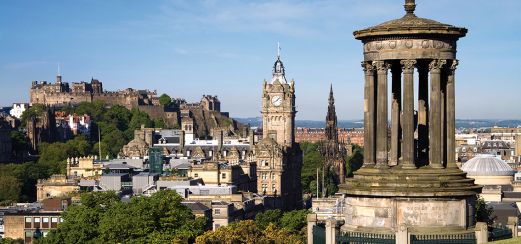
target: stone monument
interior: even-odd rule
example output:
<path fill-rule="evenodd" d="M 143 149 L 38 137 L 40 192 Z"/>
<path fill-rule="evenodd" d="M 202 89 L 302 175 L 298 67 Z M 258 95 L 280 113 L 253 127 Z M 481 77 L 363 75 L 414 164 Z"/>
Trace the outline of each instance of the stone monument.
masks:
<path fill-rule="evenodd" d="M 455 72 L 458 61 L 456 57 L 456 41 L 467 34 L 467 29 L 437 22 L 433 20 L 417 17 L 414 13 L 416 5 L 414 0 L 406 0 L 404 5 L 406 13 L 402 18 L 389 21 L 376 26 L 354 32 L 355 38 L 363 42 L 364 59 L 362 66 L 365 73 L 364 124 L 364 166 L 354 173 L 354 177 L 346 179 L 345 184 L 340 184 L 340 192 L 345 193 L 345 224 L 340 228 L 344 232 L 383 233 L 396 233 L 406 227 L 410 233 L 425 234 L 457 234 L 474 232 L 474 218 L 476 194 L 482 190 L 456 166 L 455 149 Z M 391 87 L 391 126 L 388 125 L 388 82 Z M 417 99 L 413 92 L 417 85 Z M 414 103 L 417 103 L 417 114 L 414 109 Z M 391 73 L 389 83 L 387 73 Z M 391 135 L 389 140 L 388 129 Z"/>

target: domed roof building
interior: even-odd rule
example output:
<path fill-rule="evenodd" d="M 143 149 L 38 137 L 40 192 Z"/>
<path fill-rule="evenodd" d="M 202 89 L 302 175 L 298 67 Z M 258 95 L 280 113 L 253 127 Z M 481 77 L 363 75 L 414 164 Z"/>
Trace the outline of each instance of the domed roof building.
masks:
<path fill-rule="evenodd" d="M 480 154 L 466 162 L 461 168 L 462 170 L 466 172 L 468 177 L 475 179 L 475 183 L 481 185 L 509 185 L 513 179 L 515 172 L 506 162 L 493 155 Z"/>

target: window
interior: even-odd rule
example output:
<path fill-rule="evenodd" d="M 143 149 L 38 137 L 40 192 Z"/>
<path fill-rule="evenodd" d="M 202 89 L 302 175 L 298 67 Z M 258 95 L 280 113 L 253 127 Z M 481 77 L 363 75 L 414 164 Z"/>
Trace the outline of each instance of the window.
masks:
<path fill-rule="evenodd" d="M 51 220 L 51 228 L 57 228 L 58 220 L 58 218 L 56 217 L 52 217 Z"/>
<path fill-rule="evenodd" d="M 198 173 L 195 173 L 194 176 L 194 178 L 198 178 Z"/>
<path fill-rule="evenodd" d="M 262 184 L 262 190 L 264 194 L 267 190 L 267 184 Z"/>
<path fill-rule="evenodd" d="M 40 228 L 40 219 L 39 217 L 35 217 L 34 220 L 34 224 L 33 228 L 37 229 L 35 228 Z"/>
<path fill-rule="evenodd" d="M 226 173 L 222 173 L 222 174 L 221 178 L 224 179 L 226 179 Z"/>
<path fill-rule="evenodd" d="M 267 173 L 262 173 L 261 176 L 262 176 L 262 180 L 266 180 L 267 178 Z"/>
<path fill-rule="evenodd" d="M 220 215 L 220 209 L 214 209 L 214 214 L 216 215 Z"/>
<path fill-rule="evenodd" d="M 274 180 L 275 180 L 275 174 L 271 174 L 271 179 Z"/>
<path fill-rule="evenodd" d="M 49 217 L 43 217 L 42 220 L 42 228 L 49 228 Z"/>
<path fill-rule="evenodd" d="M 25 217 L 25 228 L 31 228 L 32 226 L 32 218 L 30 217 Z"/>
<path fill-rule="evenodd" d="M 275 184 L 272 184 L 272 192 L 276 192 L 276 188 Z"/>

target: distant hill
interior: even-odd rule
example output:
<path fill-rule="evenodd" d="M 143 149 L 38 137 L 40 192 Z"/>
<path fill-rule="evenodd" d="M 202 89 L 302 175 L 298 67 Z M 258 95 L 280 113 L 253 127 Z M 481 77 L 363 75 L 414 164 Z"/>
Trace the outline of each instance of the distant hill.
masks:
<path fill-rule="evenodd" d="M 514 127 L 521 126 L 521 120 L 509 120 L 487 119 L 474 120 L 468 119 L 456 119 L 456 128 L 485 128 L 497 126 L 500 127 Z M 296 127 L 319 128 L 325 127 L 325 121 L 309 120 L 296 120 Z M 343 128 L 363 128 L 363 120 L 338 120 L 338 127 Z M 251 118 L 234 118 L 239 122 L 246 125 L 248 124 L 253 127 L 257 127 L 261 126 L 262 122 L 260 117 L 255 117 Z"/>

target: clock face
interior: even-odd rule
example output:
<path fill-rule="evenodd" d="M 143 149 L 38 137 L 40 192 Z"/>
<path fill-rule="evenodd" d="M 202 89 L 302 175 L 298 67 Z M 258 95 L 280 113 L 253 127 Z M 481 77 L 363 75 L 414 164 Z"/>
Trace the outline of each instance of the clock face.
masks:
<path fill-rule="evenodd" d="M 282 102 L 282 98 L 279 96 L 276 96 L 272 97 L 272 104 L 275 106 L 280 106 Z"/>

